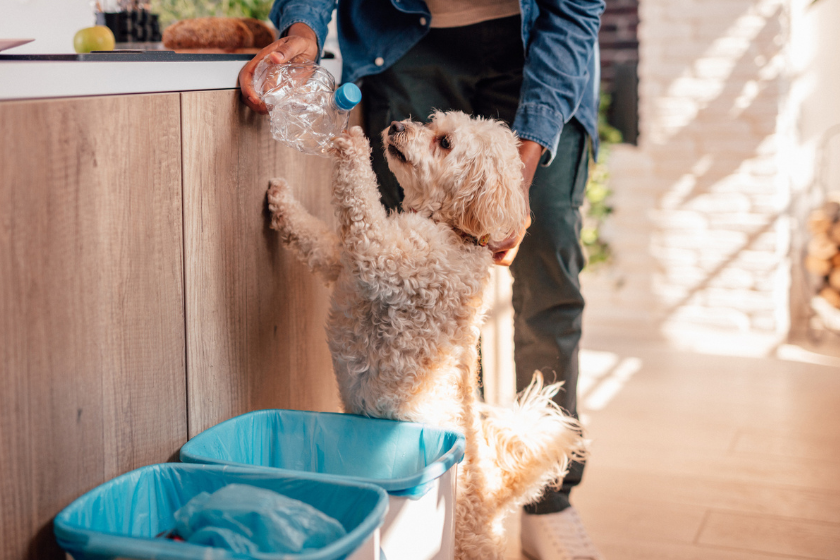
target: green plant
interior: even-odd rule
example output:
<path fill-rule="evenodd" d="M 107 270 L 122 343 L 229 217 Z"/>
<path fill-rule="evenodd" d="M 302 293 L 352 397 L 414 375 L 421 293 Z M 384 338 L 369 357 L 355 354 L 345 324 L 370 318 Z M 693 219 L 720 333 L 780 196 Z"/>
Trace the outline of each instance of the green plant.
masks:
<path fill-rule="evenodd" d="M 151 0 L 152 11 L 158 14 L 162 27 L 182 19 L 211 16 L 246 17 L 250 17 L 261 20 L 267 20 L 274 0 Z"/>
<path fill-rule="evenodd" d="M 621 132 L 607 123 L 606 117 L 611 101 L 609 94 L 602 92 L 600 100 L 598 130 L 600 142 L 599 160 L 590 159 L 589 179 L 586 187 L 585 196 L 583 226 L 581 232 L 581 242 L 587 257 L 587 267 L 596 267 L 600 264 L 609 262 L 612 255 L 611 247 L 602 237 L 602 228 L 607 217 L 612 213 L 613 208 L 608 201 L 612 193 L 609 187 L 609 171 L 607 165 L 611 145 L 622 141 Z"/>

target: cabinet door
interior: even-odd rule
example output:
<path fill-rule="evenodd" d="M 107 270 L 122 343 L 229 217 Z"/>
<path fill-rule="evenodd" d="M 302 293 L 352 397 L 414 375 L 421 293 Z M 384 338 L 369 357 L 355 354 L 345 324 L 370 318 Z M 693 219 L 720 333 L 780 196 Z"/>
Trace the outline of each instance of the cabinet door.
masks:
<path fill-rule="evenodd" d="M 267 118 L 256 114 L 241 103 L 238 90 L 182 93 L 186 301 L 190 437 L 225 419 L 251 410 L 269 408 L 337 410 L 338 400 L 324 329 L 330 291 L 282 245 L 276 233 L 268 227 L 266 192 L 270 178 L 285 177 L 293 186 L 295 194 L 313 214 L 333 223 L 330 196 L 331 160 L 304 155 L 272 140 Z"/>
<path fill-rule="evenodd" d="M 51 518 L 76 497 L 111 478 L 139 466 L 168 460 L 186 439 L 185 352 L 183 294 L 179 95 L 169 94 L 0 103 L 0 474 L 0 560 L 65 558 L 53 539 Z"/>

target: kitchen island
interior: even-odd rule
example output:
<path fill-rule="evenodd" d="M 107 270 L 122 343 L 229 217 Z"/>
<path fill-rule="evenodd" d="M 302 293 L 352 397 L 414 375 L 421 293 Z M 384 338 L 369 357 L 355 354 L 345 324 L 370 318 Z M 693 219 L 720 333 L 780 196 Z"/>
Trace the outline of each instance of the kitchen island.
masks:
<path fill-rule="evenodd" d="M 188 438 L 229 417 L 260 408 L 337 410 L 338 400 L 322 323 L 328 308 L 328 290 L 286 251 L 268 224 L 264 195 L 271 177 L 287 177 L 302 202 L 316 215 L 332 222 L 329 194 L 331 162 L 283 147 L 271 138 L 267 119 L 241 104 L 235 80 L 242 62 L 14 62 L 0 63 L 0 211 L 0 515 L 0 560 L 64 558 L 52 535 L 51 518 L 77 496 L 111 478 L 143 465 L 177 459 L 179 448 Z M 52 78 L 11 90 L 34 63 L 36 73 Z"/>

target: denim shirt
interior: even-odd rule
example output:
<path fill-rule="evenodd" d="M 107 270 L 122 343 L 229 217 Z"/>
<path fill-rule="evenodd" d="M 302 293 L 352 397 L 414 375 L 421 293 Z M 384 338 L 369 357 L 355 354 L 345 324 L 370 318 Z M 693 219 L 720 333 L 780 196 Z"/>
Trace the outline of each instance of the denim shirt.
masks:
<path fill-rule="evenodd" d="M 520 138 L 535 141 L 550 151 L 546 164 L 553 159 L 564 124 L 574 117 L 585 127 L 597 149 L 597 122 L 599 71 L 597 40 L 601 14 L 605 6 L 604 0 L 520 0 L 522 20 L 522 39 L 526 55 L 519 107 L 512 126 Z M 337 3 L 339 44 L 343 61 L 342 80 L 347 83 L 383 71 L 402 57 L 429 31 L 432 16 L 423 0 L 275 0 L 270 18 L 281 33 L 296 22 L 306 23 L 318 36 L 319 47 L 323 47 L 332 13 Z"/>

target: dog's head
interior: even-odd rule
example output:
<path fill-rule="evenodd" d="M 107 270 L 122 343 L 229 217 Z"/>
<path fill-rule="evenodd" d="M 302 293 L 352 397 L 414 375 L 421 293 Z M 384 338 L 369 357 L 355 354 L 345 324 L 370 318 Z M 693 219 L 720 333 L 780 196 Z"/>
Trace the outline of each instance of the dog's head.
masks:
<path fill-rule="evenodd" d="M 522 163 L 518 153 L 519 141 L 510 129 L 499 121 L 471 117 L 461 112 L 435 112 L 427 125 L 407 120 L 394 123 L 382 133 L 388 165 L 405 191 L 403 207 L 432 217 L 477 238 L 488 236 L 491 242 L 504 240 L 523 229 L 526 218 L 526 207 L 522 185 Z"/>

